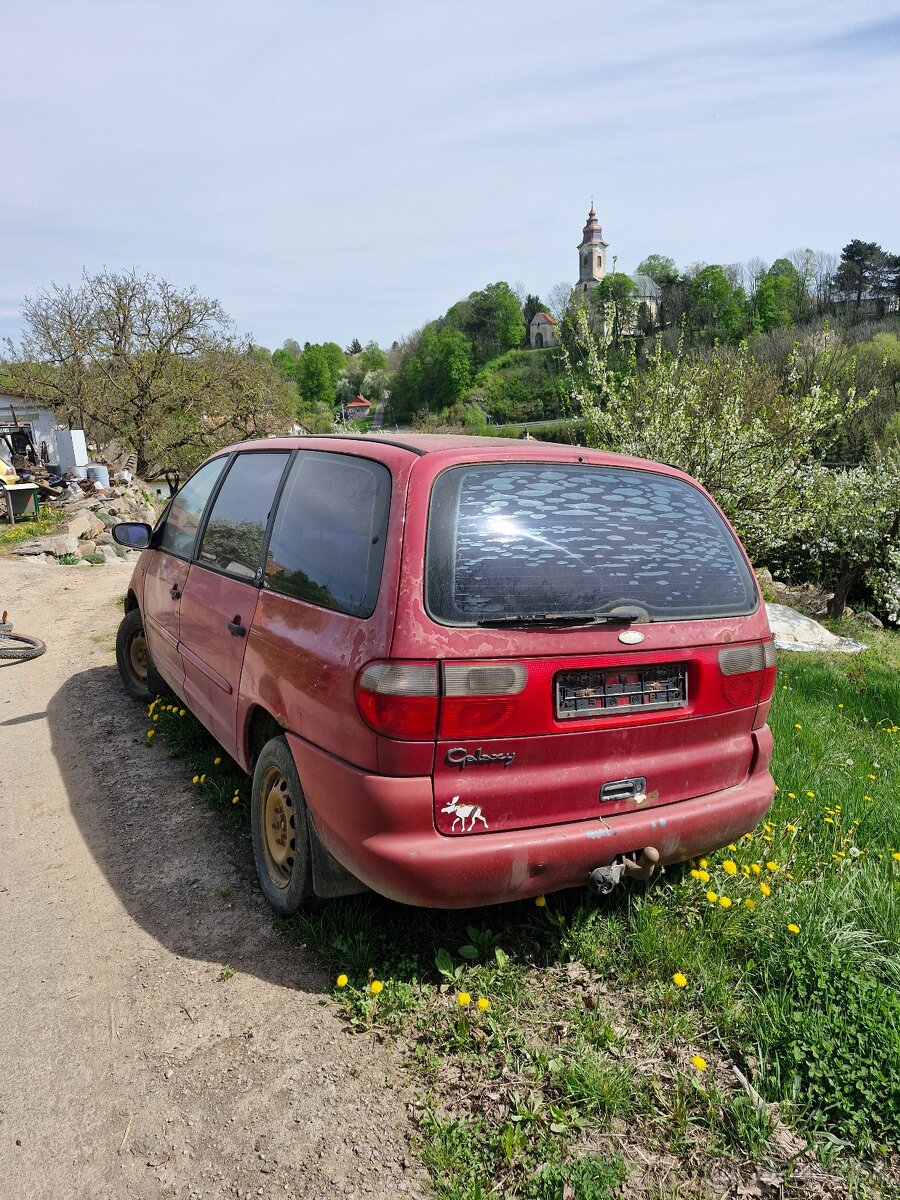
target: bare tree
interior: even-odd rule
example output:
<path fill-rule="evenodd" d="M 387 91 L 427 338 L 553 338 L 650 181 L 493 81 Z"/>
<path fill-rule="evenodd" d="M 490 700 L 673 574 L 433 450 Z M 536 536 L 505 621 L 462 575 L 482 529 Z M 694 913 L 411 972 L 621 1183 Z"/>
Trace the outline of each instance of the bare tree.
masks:
<path fill-rule="evenodd" d="M 553 286 L 547 294 L 547 302 L 550 313 L 558 322 L 562 320 L 571 303 L 573 290 L 572 285 L 567 281 L 561 281 Z"/>
<path fill-rule="evenodd" d="M 170 456 L 178 455 L 180 470 L 192 465 L 189 453 L 202 457 L 221 429 L 226 442 L 237 432 L 254 431 L 288 415 L 290 392 L 265 353 L 255 350 L 249 338 L 237 337 L 218 301 L 201 296 L 194 287 L 182 292 L 152 275 L 140 276 L 134 272 L 85 274 L 79 288 L 53 286 L 24 301 L 25 332 L 9 370 L 24 394 L 47 403 L 69 420 L 79 422 L 96 441 L 115 440 L 135 451 L 140 474 L 153 458 L 166 468 Z"/>

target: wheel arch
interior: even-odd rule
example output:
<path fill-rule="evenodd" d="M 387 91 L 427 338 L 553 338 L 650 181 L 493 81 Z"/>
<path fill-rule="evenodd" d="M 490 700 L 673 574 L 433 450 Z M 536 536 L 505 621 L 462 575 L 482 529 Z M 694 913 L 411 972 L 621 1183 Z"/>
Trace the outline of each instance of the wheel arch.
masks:
<path fill-rule="evenodd" d="M 123 606 L 125 614 L 139 608 L 139 604 L 137 596 L 133 588 L 129 588 L 125 595 Z"/>
<path fill-rule="evenodd" d="M 282 735 L 285 731 L 281 723 L 266 709 L 260 705 L 253 705 L 247 715 L 242 748 L 248 771 L 252 774 L 261 751 L 265 744 L 274 737 Z"/>

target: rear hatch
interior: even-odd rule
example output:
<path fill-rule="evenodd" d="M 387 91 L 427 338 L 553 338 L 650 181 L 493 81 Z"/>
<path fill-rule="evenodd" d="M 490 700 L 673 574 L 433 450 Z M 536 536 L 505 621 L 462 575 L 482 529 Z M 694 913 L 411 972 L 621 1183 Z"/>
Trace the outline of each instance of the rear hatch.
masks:
<path fill-rule="evenodd" d="M 774 683 L 774 652 L 752 571 L 732 531 L 704 491 L 683 476 L 661 470 L 578 461 L 469 463 L 437 473 L 430 491 L 419 619 L 405 628 L 400 616 L 392 658 L 418 659 L 417 671 L 435 670 L 434 818 L 441 834 L 486 833 L 589 819 L 629 809 L 659 807 L 740 784 L 753 766 L 753 731 Z"/>

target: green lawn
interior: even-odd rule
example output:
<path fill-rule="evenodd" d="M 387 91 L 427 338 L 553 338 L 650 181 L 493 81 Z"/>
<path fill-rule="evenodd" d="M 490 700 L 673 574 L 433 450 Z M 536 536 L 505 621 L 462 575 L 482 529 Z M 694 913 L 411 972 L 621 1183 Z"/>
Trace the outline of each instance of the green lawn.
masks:
<path fill-rule="evenodd" d="M 284 925 L 286 934 L 317 947 L 335 974 L 334 999 L 354 1027 L 400 1038 L 423 1099 L 418 1147 L 440 1197 L 469 1200 L 490 1196 L 583 1200 L 612 1196 L 623 1178 L 648 1198 L 722 1196 L 721 1176 L 752 1178 L 754 1163 L 790 1179 L 788 1195 L 818 1195 L 802 1182 L 812 1168 L 798 1135 L 809 1142 L 813 1158 L 845 1179 L 846 1195 L 900 1195 L 900 700 L 900 636 L 884 633 L 860 656 L 782 655 L 771 723 L 776 741 L 774 770 L 779 789 L 769 820 L 728 849 L 670 872 L 650 886 L 625 885 L 601 902 L 579 891 L 497 908 L 448 913 L 408 909 L 369 895 L 324 904 Z M 227 807 L 238 827 L 246 810 L 246 780 L 212 759 L 216 751 L 191 719 L 164 712 L 158 727 L 189 759 L 201 793 Z"/>

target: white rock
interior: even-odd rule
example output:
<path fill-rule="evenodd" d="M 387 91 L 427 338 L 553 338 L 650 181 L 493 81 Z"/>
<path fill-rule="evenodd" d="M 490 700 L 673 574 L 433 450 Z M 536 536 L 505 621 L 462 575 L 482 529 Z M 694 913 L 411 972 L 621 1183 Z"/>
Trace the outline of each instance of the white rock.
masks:
<path fill-rule="evenodd" d="M 858 653 L 867 647 L 854 639 L 838 637 L 812 618 L 784 605 L 776 604 L 766 604 L 769 623 L 778 649 L 805 652 L 837 652 Z"/>

